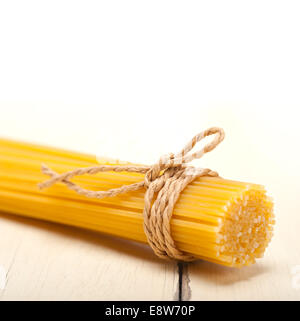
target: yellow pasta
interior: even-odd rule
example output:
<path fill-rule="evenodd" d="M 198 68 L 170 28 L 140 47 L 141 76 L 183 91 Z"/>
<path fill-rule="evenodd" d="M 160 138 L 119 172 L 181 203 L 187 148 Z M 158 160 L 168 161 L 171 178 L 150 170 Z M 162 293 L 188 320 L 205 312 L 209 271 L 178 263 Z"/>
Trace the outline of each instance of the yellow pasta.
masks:
<path fill-rule="evenodd" d="M 66 224 L 110 234 L 144 243 L 148 242 L 143 230 L 143 222 L 144 190 L 137 191 L 99 200 L 78 195 L 61 184 L 57 184 L 43 191 L 38 190 L 37 184 L 45 180 L 45 176 L 41 172 L 41 163 L 47 163 L 54 171 L 63 172 L 78 168 L 111 163 L 105 160 L 100 161 L 94 156 L 42 146 L 8 140 L 0 139 L 0 211 Z M 254 263 L 256 258 L 262 257 L 265 250 L 272 236 L 274 220 L 272 200 L 266 194 L 264 187 L 260 185 L 234 181 L 212 177 L 200 177 L 186 187 L 175 206 L 171 222 L 172 236 L 178 248 L 183 251 L 205 260 L 228 266 L 238 267 Z M 105 172 L 90 176 L 80 176 L 72 180 L 87 189 L 96 190 L 105 190 L 137 182 L 143 179 L 143 174 L 120 172 Z"/>

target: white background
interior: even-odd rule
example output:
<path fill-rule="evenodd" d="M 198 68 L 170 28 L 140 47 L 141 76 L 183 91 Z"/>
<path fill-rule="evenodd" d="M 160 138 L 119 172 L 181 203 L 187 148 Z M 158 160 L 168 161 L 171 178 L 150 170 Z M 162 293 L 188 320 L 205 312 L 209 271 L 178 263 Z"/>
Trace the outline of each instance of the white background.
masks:
<path fill-rule="evenodd" d="M 0 135 L 7 137 L 65 147 L 136 162 L 154 162 L 163 153 L 179 150 L 185 142 L 202 129 L 212 126 L 223 126 L 227 134 L 225 143 L 197 164 L 217 169 L 225 177 L 266 183 L 274 189 L 276 184 L 288 184 L 300 177 L 298 169 L 299 157 L 300 58 L 300 5 L 298 1 L 108 1 L 0 1 Z"/>
<path fill-rule="evenodd" d="M 155 162 L 161 154 L 178 151 L 193 135 L 210 126 L 222 126 L 226 132 L 226 139 L 219 148 L 196 164 L 217 170 L 223 177 L 265 184 L 275 199 L 278 227 L 299 224 L 299 174 L 300 42 L 300 1 L 87 1 L 0 1 L 0 136 L 58 146 L 136 162 Z"/>

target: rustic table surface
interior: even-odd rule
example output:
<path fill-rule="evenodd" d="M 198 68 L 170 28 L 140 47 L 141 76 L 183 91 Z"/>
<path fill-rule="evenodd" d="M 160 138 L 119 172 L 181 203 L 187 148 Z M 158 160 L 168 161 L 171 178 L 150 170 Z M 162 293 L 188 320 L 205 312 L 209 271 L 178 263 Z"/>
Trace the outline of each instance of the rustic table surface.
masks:
<path fill-rule="evenodd" d="M 232 269 L 201 261 L 187 265 L 164 262 L 156 258 L 146 246 L 92 232 L 30 219 L 1 214 L 0 235 L 0 262 L 7 272 L 5 289 L 0 290 L 0 300 L 191 300 L 300 300 L 300 283 L 299 279 L 300 269 L 300 252 L 289 246 L 291 240 L 295 244 L 300 241 L 298 230 L 292 226 L 277 233 L 264 259 L 255 265 L 241 269 Z"/>
<path fill-rule="evenodd" d="M 289 156 L 284 153 L 278 153 L 278 144 L 294 144 L 280 137 L 282 133 L 275 131 L 276 124 L 269 125 L 269 135 L 258 126 L 256 133 L 249 134 L 251 126 L 249 118 L 233 126 L 226 118 L 219 124 L 225 128 L 227 136 L 223 144 L 199 163 L 204 166 L 219 170 L 223 177 L 263 183 L 274 198 L 276 219 L 275 234 L 264 258 L 259 260 L 255 265 L 240 269 L 232 269 L 201 261 L 187 265 L 182 265 L 157 259 L 147 246 L 105 235 L 61 225 L 0 213 L 0 253 L 1 279 L 0 300 L 300 300 L 300 207 L 299 203 L 300 177 L 297 171 L 300 153 Z M 172 126 L 162 138 L 160 131 L 148 138 L 143 131 L 138 138 L 133 131 L 123 129 L 121 119 L 118 125 L 126 134 L 111 133 L 107 135 L 110 125 L 103 125 L 98 136 L 90 131 L 77 133 L 77 129 L 80 124 L 90 122 L 90 118 L 83 119 L 79 111 L 82 107 L 73 113 L 73 121 L 67 126 L 71 134 L 65 133 L 65 123 L 58 123 L 53 133 L 51 122 L 42 125 L 43 113 L 35 113 L 37 109 L 30 107 L 23 109 L 17 104 L 6 109 L 4 121 L 1 121 L 0 135 L 90 152 L 95 151 L 102 155 L 118 156 L 122 159 L 152 162 L 161 154 L 167 151 L 178 150 L 187 140 L 207 123 L 213 123 L 214 116 L 200 124 L 198 120 L 186 127 L 185 134 L 179 133 Z M 28 119 L 34 115 L 38 122 L 32 124 L 31 129 L 23 125 L 22 119 Z M 13 122 L 16 113 L 20 114 L 17 122 Z M 291 139 L 296 132 L 287 133 Z M 260 138 L 264 135 L 268 145 Z M 147 149 L 141 148 L 143 144 L 147 144 Z M 126 144 L 131 148 L 122 148 Z M 38 131 L 43 134 L 37 137 Z M 97 127 L 95 122 L 91 128 Z"/>

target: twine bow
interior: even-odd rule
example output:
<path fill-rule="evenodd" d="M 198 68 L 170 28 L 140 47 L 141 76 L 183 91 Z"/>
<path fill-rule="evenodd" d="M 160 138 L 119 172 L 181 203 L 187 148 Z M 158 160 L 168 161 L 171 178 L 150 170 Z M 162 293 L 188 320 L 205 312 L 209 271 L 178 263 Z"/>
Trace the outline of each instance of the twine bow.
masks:
<path fill-rule="evenodd" d="M 84 196 L 94 198 L 114 197 L 120 194 L 145 188 L 144 207 L 143 215 L 144 219 L 144 230 L 149 244 L 157 256 L 164 259 L 169 258 L 184 261 L 193 261 L 194 257 L 181 251 L 177 248 L 171 235 L 170 221 L 174 207 L 181 193 L 187 185 L 198 177 L 205 176 L 210 176 L 217 177 L 218 173 L 209 169 L 196 168 L 191 166 L 186 165 L 193 160 L 201 158 L 204 154 L 210 152 L 222 142 L 225 136 L 224 129 L 213 127 L 204 131 L 193 137 L 191 141 L 176 155 L 171 153 L 161 157 L 157 163 L 151 166 L 121 165 L 103 165 L 77 169 L 61 174 L 55 172 L 45 165 L 42 165 L 42 172 L 52 178 L 38 185 L 40 189 L 46 188 L 58 182 L 64 183 L 70 189 Z M 87 174 L 94 174 L 107 171 L 124 172 L 132 172 L 145 174 L 144 180 L 140 182 L 105 191 L 93 191 L 85 189 L 70 181 L 75 176 Z M 216 135 L 214 139 L 200 150 L 193 153 L 189 153 L 194 147 L 199 142 L 206 137 L 214 134 Z"/>

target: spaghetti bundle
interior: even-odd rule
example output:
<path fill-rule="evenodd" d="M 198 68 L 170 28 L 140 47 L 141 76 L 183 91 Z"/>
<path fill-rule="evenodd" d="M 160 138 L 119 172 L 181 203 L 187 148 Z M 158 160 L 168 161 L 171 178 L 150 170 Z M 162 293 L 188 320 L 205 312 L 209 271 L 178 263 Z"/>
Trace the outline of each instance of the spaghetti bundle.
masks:
<path fill-rule="evenodd" d="M 56 184 L 44 191 L 40 191 L 36 186 L 46 179 L 40 170 L 41 163 L 46 163 L 53 171 L 61 173 L 83 167 L 89 167 L 101 165 L 112 165 L 113 161 L 99 160 L 95 156 L 53 148 L 8 140 L 0 139 L 0 211 L 70 225 L 102 232 L 137 241 L 147 243 L 147 239 L 143 229 L 144 189 L 138 190 L 100 199 L 90 198 L 80 195 L 60 184 Z M 171 227 L 172 237 L 178 249 L 197 258 L 228 266 L 240 267 L 254 263 L 256 258 L 261 258 L 272 236 L 274 220 L 272 200 L 267 195 L 263 186 L 255 184 L 234 181 L 213 177 L 199 177 L 186 186 L 175 205 L 170 223 Z M 87 190 L 103 191 L 137 183 L 144 179 L 144 175 L 140 173 L 114 172 L 107 171 L 90 176 L 82 176 L 74 177 L 72 181 Z"/>

